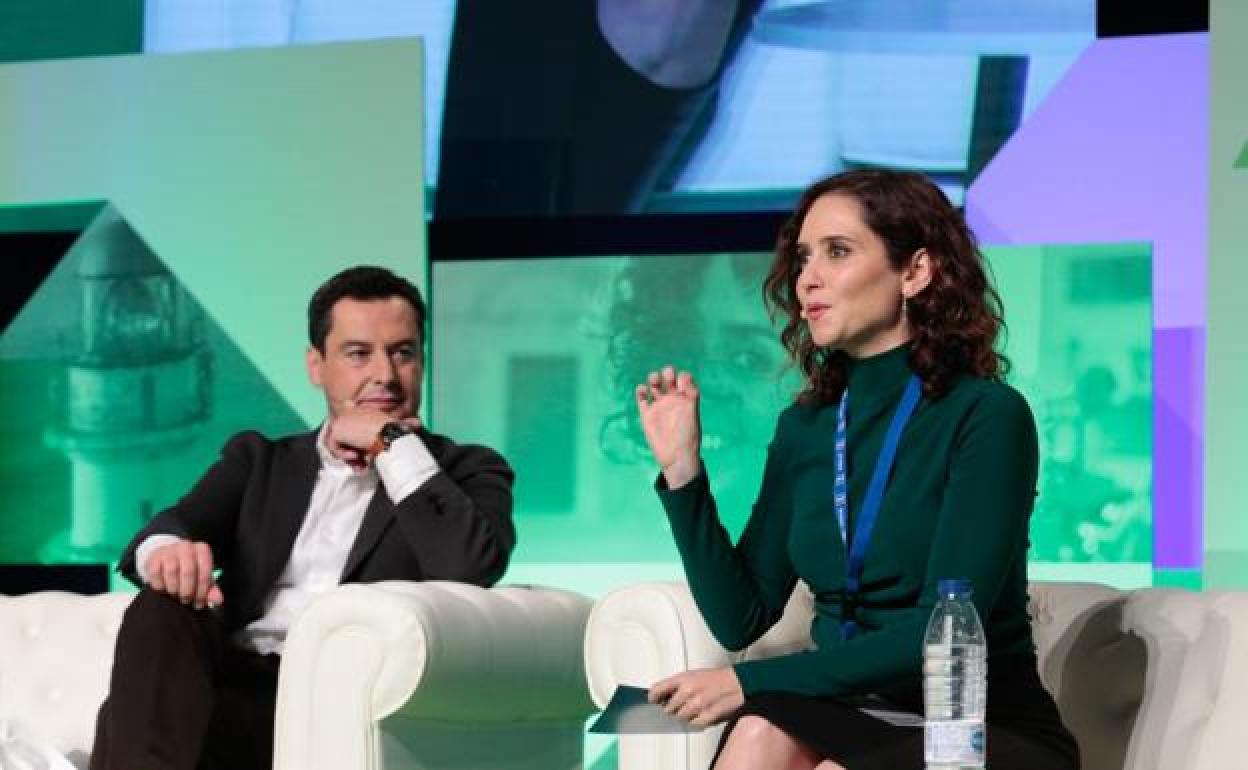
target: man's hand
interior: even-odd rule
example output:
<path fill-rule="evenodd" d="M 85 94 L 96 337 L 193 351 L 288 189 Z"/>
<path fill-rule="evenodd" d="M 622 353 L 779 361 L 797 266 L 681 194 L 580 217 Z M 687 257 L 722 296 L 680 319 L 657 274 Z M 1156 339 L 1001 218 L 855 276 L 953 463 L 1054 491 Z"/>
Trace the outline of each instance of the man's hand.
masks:
<path fill-rule="evenodd" d="M 330 418 L 325 437 L 326 446 L 334 456 L 354 467 L 359 468 L 367 467 L 369 463 L 368 451 L 377 439 L 382 427 L 389 422 L 397 420 L 418 429 L 422 425 L 419 417 L 405 417 L 401 419 L 383 412 L 356 406 L 351 402 L 347 402 L 344 409 Z"/>
<path fill-rule="evenodd" d="M 649 690 L 648 701 L 662 705 L 664 711 L 698 727 L 706 727 L 726 720 L 744 704 L 744 694 L 734 671 L 730 666 L 721 668 L 697 670 L 681 673 L 655 683 Z"/>
<path fill-rule="evenodd" d="M 149 556 L 145 568 L 149 587 L 156 591 L 167 594 L 199 609 L 218 606 L 225 600 L 213 577 L 214 562 L 210 546 L 202 542 L 180 541 L 159 547 Z"/>

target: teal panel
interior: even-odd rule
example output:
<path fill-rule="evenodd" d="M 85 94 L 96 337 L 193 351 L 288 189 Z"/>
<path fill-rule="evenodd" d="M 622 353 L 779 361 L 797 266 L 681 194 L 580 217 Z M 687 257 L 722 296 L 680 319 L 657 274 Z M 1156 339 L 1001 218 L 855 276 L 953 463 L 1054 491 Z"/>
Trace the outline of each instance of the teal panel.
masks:
<path fill-rule="evenodd" d="M 1008 330 L 1003 349 L 1014 365 L 1008 380 L 1023 392 L 1035 413 L 1041 444 L 1041 474 L 1039 494 L 1032 522 L 1032 560 L 1059 562 L 1149 563 L 1152 549 L 1152 360 L 1151 248 L 1145 243 L 995 248 L 985 250 L 1004 301 Z"/>
<path fill-rule="evenodd" d="M 144 0 L 5 0 L 0 5 L 0 62 L 5 62 L 136 53 L 142 50 L 144 18 Z"/>
<path fill-rule="evenodd" d="M 1154 573 L 1153 585 L 1157 586 L 1183 588 L 1193 590 L 1201 590 L 1204 584 L 1203 577 L 1200 570 L 1194 569 L 1156 569 Z"/>
<path fill-rule="evenodd" d="M 1207 283 L 1207 344 L 1205 381 L 1204 578 L 1208 588 L 1241 589 L 1248 587 L 1248 508 L 1243 487 L 1244 465 L 1248 452 L 1248 405 L 1243 384 L 1248 377 L 1248 309 L 1241 290 L 1248 280 L 1248 168 L 1248 56 L 1248 4 L 1238 0 L 1211 0 L 1210 126 L 1208 156 L 1209 182 L 1209 241 Z"/>

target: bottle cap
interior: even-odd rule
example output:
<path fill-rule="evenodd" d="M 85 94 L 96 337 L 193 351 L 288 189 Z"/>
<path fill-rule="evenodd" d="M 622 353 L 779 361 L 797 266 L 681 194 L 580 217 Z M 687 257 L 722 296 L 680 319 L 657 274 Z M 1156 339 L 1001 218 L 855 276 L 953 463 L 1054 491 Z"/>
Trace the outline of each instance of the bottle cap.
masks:
<path fill-rule="evenodd" d="M 960 578 L 947 578 L 938 580 L 938 594 L 943 597 L 952 595 L 963 596 L 968 596 L 972 594 L 972 585 L 970 579 Z"/>

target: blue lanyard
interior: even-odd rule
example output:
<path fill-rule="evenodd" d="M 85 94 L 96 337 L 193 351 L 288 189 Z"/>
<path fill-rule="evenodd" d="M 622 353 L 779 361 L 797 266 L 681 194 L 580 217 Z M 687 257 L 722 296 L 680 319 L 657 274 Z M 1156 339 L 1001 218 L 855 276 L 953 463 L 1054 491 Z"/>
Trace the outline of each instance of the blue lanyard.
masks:
<path fill-rule="evenodd" d="M 852 612 L 851 604 L 859 591 L 865 556 L 889 477 L 893 468 L 902 432 L 918 404 L 921 394 L 921 382 L 917 375 L 912 375 L 890 424 L 873 472 L 851 541 L 848 536 L 848 494 L 846 452 L 847 448 L 847 432 L 848 388 L 843 394 L 839 403 L 835 444 L 836 470 L 834 492 L 834 502 L 838 522 L 847 553 L 847 571 L 842 626 L 843 635 L 847 640 L 857 632 L 857 623 L 849 616 Z"/>

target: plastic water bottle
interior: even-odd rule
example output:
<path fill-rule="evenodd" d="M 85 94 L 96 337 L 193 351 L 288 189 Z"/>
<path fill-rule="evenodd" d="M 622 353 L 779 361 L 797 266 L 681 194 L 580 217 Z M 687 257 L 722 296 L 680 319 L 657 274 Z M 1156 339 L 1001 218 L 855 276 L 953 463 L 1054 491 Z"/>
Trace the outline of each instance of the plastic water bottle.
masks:
<path fill-rule="evenodd" d="M 934 608 L 925 634 L 923 677 L 925 713 L 924 734 L 924 757 L 927 770 L 960 770 L 985 767 L 986 733 L 985 729 L 987 654 L 985 634 L 973 603 L 970 581 L 945 579 L 938 583 L 939 599 Z"/>

